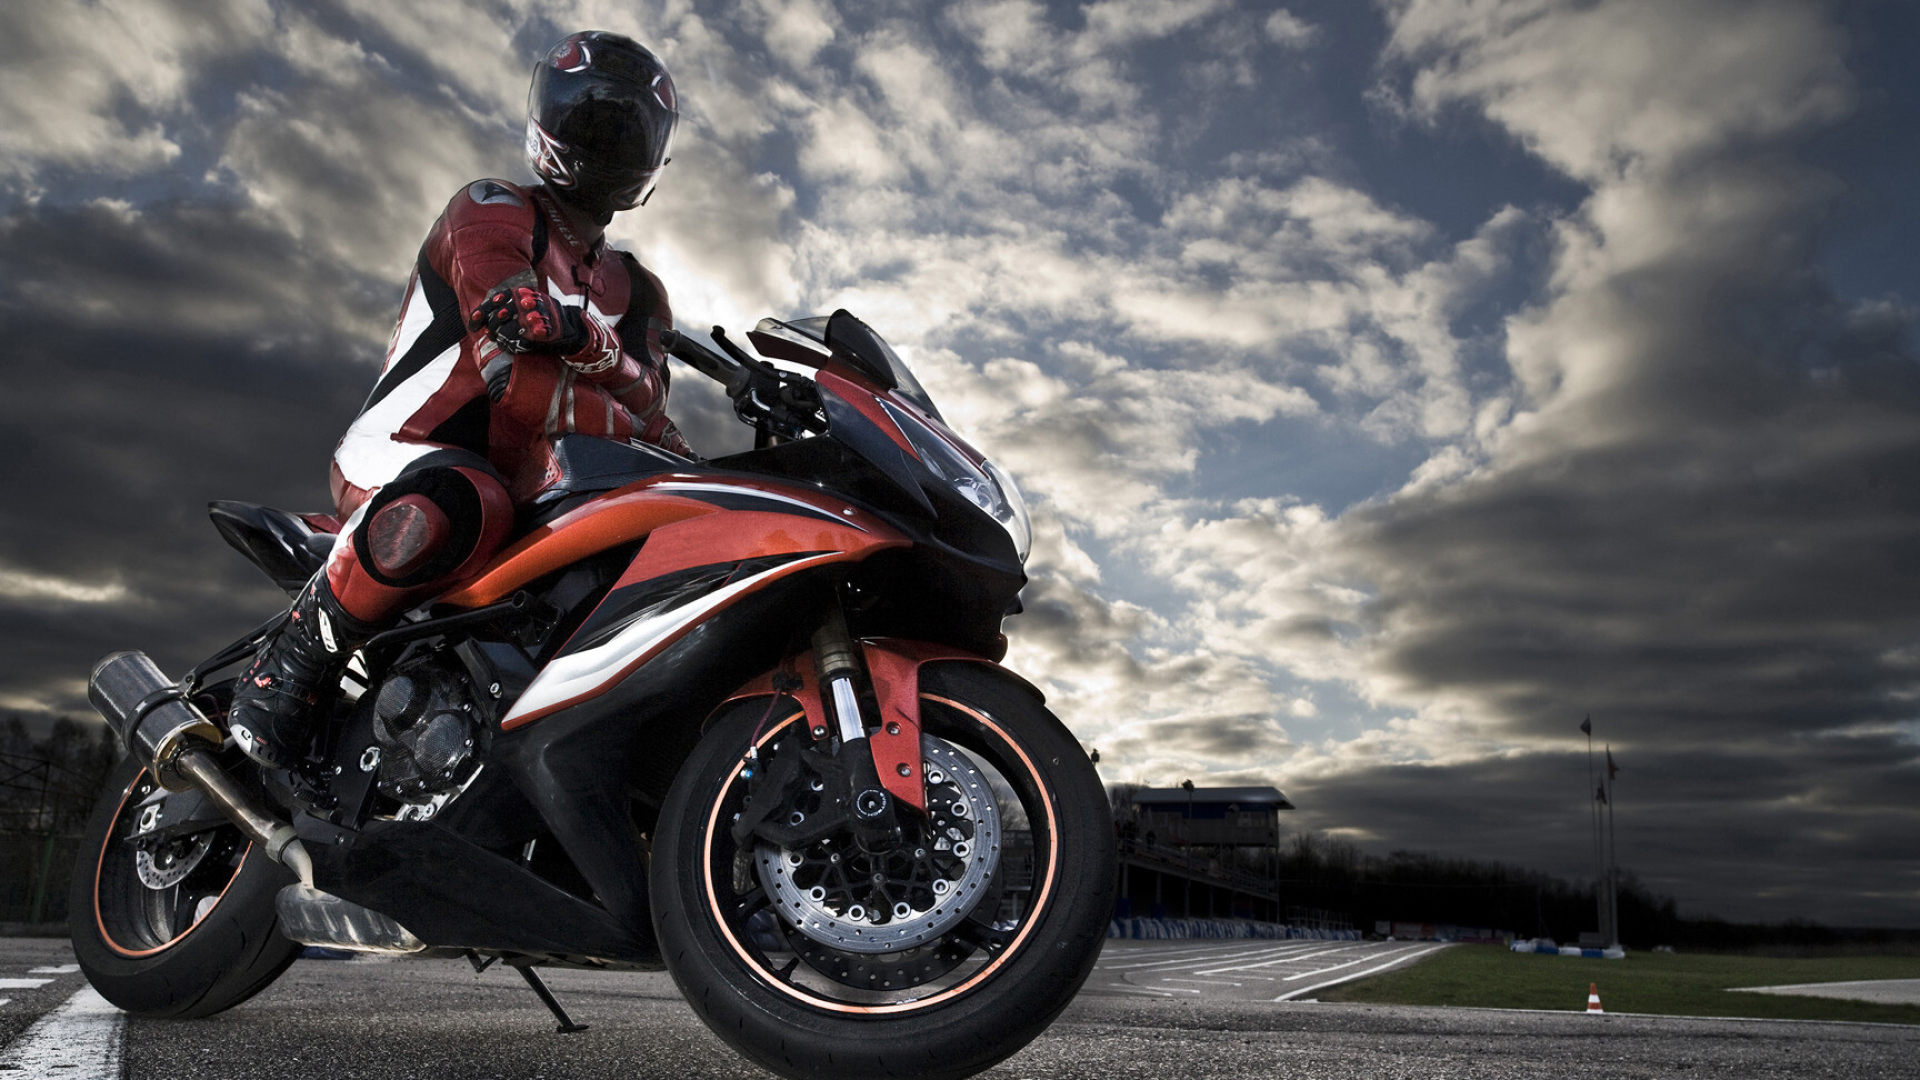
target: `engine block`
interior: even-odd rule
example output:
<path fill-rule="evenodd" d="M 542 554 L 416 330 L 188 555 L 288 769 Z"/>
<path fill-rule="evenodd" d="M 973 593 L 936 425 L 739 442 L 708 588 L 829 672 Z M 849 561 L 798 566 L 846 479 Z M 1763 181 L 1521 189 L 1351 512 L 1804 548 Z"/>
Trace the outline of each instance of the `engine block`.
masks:
<path fill-rule="evenodd" d="M 404 803 L 417 803 L 457 788 L 471 775 L 480 727 L 464 669 L 454 658 L 436 652 L 398 666 L 381 685 L 374 709 L 373 734 L 380 751 L 376 785 L 381 794 Z"/>

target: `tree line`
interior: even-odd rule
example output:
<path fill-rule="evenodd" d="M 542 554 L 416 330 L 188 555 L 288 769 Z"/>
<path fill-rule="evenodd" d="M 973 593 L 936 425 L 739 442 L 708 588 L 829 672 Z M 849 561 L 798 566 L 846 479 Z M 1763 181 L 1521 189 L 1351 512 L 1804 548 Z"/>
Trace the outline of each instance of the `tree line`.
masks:
<path fill-rule="evenodd" d="M 1312 832 L 1297 832 L 1272 848 L 1241 848 L 1221 853 L 1223 859 L 1276 884 L 1284 907 L 1328 912 L 1347 918 L 1357 928 L 1370 931 L 1377 922 L 1421 922 L 1487 929 L 1568 943 L 1598 926 L 1596 882 L 1568 880 L 1506 862 L 1404 850 L 1375 854 L 1349 841 Z M 1647 949 L 1662 945 L 1705 951 L 1920 947 L 1920 930 L 1834 928 L 1799 920 L 1776 924 L 1736 923 L 1710 916 L 1683 918 L 1673 897 L 1656 892 L 1624 868 L 1619 883 L 1618 905 L 1621 940 L 1628 948 Z M 1134 785 L 1115 785 L 1108 791 L 1117 824 L 1128 819 Z"/>
<path fill-rule="evenodd" d="M 80 722 L 63 716 L 54 720 L 45 733 L 35 738 L 23 717 L 16 714 L 0 718 L 0 922 L 59 922 L 66 916 L 67 888 L 83 828 L 120 749 L 105 724 Z"/>

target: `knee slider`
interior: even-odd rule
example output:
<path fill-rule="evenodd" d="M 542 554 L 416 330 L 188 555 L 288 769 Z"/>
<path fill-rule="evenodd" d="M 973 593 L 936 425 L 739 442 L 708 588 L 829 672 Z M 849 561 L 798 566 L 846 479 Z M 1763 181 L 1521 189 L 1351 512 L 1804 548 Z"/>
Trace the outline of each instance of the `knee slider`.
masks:
<path fill-rule="evenodd" d="M 424 494 L 406 494 L 386 504 L 369 519 L 366 532 L 367 548 L 375 569 L 383 576 L 395 579 L 406 578 L 426 566 L 446 545 L 452 531 L 447 514 Z"/>

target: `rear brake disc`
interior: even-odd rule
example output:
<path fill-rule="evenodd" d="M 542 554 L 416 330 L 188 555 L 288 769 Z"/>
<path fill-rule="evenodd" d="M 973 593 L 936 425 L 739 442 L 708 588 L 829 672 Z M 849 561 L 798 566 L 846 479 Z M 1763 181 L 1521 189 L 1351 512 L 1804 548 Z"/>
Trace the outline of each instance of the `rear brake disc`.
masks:
<path fill-rule="evenodd" d="M 157 891 L 175 886 L 196 868 L 211 848 L 214 838 L 213 831 L 205 831 L 193 835 L 155 844 L 150 849 L 145 846 L 137 847 L 135 857 L 136 875 L 147 888 Z"/>

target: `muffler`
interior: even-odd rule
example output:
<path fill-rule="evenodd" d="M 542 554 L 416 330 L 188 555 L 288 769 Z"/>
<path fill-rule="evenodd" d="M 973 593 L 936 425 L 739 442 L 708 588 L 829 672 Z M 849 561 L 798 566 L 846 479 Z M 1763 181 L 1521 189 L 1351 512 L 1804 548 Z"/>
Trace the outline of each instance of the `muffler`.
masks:
<path fill-rule="evenodd" d="M 262 847 L 268 857 L 291 868 L 305 886 L 313 886 L 312 861 L 290 824 L 266 813 L 219 765 L 213 754 L 224 742 L 224 733 L 193 704 L 184 687 L 167 680 L 153 661 L 141 651 L 121 651 L 101 659 L 89 680 L 89 699 L 130 752 L 149 767 L 158 783 L 171 792 L 198 788 L 249 838 Z"/>
<path fill-rule="evenodd" d="M 280 919 L 282 934 L 294 941 L 305 944 L 373 954 L 410 955 L 427 952 L 427 945 L 392 918 L 304 884 L 292 884 L 281 888 L 276 897 L 276 910 Z"/>

